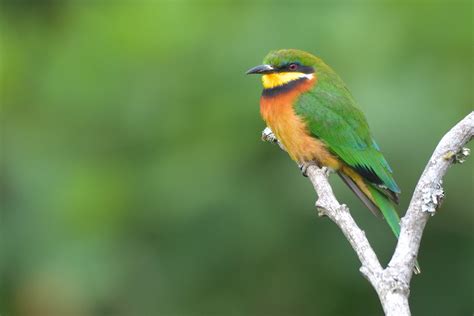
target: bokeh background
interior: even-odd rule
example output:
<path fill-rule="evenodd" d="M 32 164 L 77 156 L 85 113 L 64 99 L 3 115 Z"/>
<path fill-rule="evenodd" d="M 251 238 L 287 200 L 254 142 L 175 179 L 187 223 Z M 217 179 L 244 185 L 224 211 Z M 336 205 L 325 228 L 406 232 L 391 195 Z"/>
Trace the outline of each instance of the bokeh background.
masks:
<path fill-rule="evenodd" d="M 404 213 L 417 180 L 437 142 L 447 130 L 473 109 L 473 10 L 471 1 L 344 1 L 260 3 L 251 1 L 31 1 L 3 1 L 0 7 L 2 139 L 1 162 L 0 314 L 21 316 L 158 315 L 168 316 L 257 315 L 381 315 L 382 311 L 374 291 L 360 273 L 358 260 L 339 230 L 329 220 L 316 217 L 313 188 L 287 156 L 276 147 L 259 141 L 264 125 L 259 116 L 258 100 L 261 89 L 259 78 L 243 75 L 247 69 L 260 63 L 267 51 L 278 48 L 299 48 L 319 55 L 343 77 L 369 120 L 373 133 L 391 164 L 402 191 L 400 211 Z M 428 222 L 419 258 L 423 273 L 412 281 L 411 303 L 414 315 L 471 315 L 473 311 L 473 159 L 451 168 L 445 180 L 446 199 L 440 212 Z M 333 175 L 331 181 L 340 200 L 348 204 L 384 263 L 388 261 L 396 243 L 385 223 L 373 217 Z"/>

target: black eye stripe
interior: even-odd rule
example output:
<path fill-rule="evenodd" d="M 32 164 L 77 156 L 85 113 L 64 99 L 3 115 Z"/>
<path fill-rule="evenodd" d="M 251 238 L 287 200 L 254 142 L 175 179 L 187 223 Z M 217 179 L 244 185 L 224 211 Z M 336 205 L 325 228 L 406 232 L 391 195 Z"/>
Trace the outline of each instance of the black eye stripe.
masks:
<path fill-rule="evenodd" d="M 298 69 L 299 65 L 294 63 L 293 63 L 289 65 L 288 68 L 290 70 L 294 71 Z"/>
<path fill-rule="evenodd" d="M 300 64 L 295 62 L 296 63 L 288 63 L 284 64 L 278 68 L 281 70 L 290 70 L 290 67 L 294 65 L 297 69 L 298 68 L 302 66 Z"/>
<path fill-rule="evenodd" d="M 315 72 L 313 67 L 309 66 L 300 65 L 299 63 L 289 63 L 291 64 L 286 64 L 278 68 L 280 72 L 301 72 L 306 74 L 310 74 Z M 290 68 L 292 65 L 296 65 L 297 67 L 292 69 Z"/>

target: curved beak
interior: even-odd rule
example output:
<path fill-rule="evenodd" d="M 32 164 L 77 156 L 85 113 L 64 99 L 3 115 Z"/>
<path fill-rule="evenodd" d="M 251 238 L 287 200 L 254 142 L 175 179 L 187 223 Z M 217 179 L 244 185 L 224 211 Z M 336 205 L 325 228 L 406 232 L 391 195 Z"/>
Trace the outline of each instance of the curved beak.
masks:
<path fill-rule="evenodd" d="M 275 68 L 272 67 L 272 66 L 264 64 L 265 65 L 260 65 L 252 68 L 247 71 L 246 74 L 266 74 L 270 73 L 275 72 Z"/>

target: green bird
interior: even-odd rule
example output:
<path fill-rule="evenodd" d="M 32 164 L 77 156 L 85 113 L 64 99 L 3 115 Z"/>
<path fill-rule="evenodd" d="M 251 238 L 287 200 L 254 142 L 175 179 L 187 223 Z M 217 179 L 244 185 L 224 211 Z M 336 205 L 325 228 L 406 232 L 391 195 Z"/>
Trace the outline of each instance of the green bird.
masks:
<path fill-rule="evenodd" d="M 290 157 L 300 165 L 315 163 L 320 167 L 325 166 L 335 171 L 349 187 L 374 214 L 382 214 L 397 238 L 400 232 L 400 219 L 393 204 L 398 204 L 400 191 L 392 175 L 392 170 L 371 134 L 367 121 L 342 79 L 327 65 L 319 58 L 303 51 L 292 49 L 283 49 L 270 52 L 264 59 L 263 64 L 250 69 L 246 74 L 262 74 L 263 90 L 260 101 L 260 111 L 264 120 L 287 151 Z M 414 272 L 420 272 L 417 264 Z"/>

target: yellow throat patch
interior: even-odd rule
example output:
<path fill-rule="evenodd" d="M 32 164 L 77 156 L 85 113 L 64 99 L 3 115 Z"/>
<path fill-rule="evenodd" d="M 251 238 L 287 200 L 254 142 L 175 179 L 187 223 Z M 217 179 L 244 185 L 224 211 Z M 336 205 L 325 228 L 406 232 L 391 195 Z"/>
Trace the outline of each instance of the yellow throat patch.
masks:
<path fill-rule="evenodd" d="M 266 74 L 262 76 L 262 82 L 265 89 L 269 89 L 281 86 L 286 84 L 292 81 L 302 78 L 312 79 L 313 78 L 313 74 L 308 74 L 300 72 L 283 72 L 279 73 L 274 73 Z"/>

